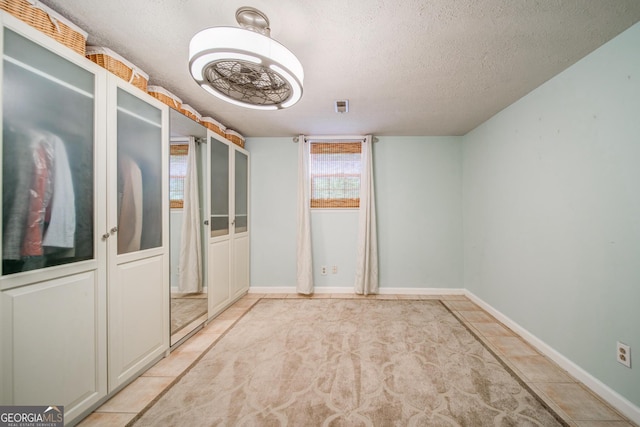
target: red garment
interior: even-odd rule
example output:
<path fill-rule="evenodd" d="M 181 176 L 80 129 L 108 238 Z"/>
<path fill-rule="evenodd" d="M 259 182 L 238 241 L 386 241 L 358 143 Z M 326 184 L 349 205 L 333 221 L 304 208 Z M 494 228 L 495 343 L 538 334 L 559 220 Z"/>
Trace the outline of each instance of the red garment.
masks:
<path fill-rule="evenodd" d="M 29 206 L 27 222 L 24 236 L 22 242 L 21 254 L 23 257 L 30 256 L 39 256 L 43 255 L 43 250 L 42 243 L 44 232 L 46 218 L 51 216 L 49 210 L 52 191 L 51 175 L 52 159 L 52 151 L 47 149 L 48 144 L 41 142 L 33 151 L 34 166 L 33 170 L 31 187 L 29 191 Z"/>

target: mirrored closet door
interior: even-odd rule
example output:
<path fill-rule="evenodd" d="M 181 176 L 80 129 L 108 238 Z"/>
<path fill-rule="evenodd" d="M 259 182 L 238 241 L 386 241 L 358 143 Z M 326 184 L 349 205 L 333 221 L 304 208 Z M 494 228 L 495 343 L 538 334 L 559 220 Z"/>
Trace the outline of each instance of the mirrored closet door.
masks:
<path fill-rule="evenodd" d="M 207 132 L 206 128 L 176 111 L 170 110 L 170 132 L 171 136 L 169 173 L 170 177 L 170 232 L 171 308 L 171 346 L 178 344 L 208 319 L 208 299 L 204 250 L 203 227 L 204 194 L 203 165 Z"/>

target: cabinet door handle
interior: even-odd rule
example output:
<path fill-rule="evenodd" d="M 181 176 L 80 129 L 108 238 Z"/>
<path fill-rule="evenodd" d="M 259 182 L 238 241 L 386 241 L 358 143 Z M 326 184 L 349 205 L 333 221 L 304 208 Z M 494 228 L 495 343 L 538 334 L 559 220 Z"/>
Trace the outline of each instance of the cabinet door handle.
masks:
<path fill-rule="evenodd" d="M 102 239 L 105 240 L 107 240 L 110 236 L 110 234 L 108 233 L 106 233 L 102 235 Z"/>
<path fill-rule="evenodd" d="M 118 229 L 117 225 L 116 227 L 111 228 L 110 232 L 111 234 L 115 234 L 118 230 Z"/>
<path fill-rule="evenodd" d="M 205 220 L 203 221 L 204 225 L 209 225 L 209 220 Z"/>

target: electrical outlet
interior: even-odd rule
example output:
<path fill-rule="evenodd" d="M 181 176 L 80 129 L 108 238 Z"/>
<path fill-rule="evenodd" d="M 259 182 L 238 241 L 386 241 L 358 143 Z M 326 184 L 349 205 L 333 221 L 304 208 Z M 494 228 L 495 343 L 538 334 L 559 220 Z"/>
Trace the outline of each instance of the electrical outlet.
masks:
<path fill-rule="evenodd" d="M 335 264 L 333 267 L 332 265 L 332 274 L 337 274 L 338 272 L 338 268 Z"/>
<path fill-rule="evenodd" d="M 321 266 L 321 275 L 327 275 L 327 266 Z"/>
<path fill-rule="evenodd" d="M 616 357 L 618 362 L 631 369 L 631 355 L 630 346 L 620 342 L 617 342 L 617 346 Z"/>

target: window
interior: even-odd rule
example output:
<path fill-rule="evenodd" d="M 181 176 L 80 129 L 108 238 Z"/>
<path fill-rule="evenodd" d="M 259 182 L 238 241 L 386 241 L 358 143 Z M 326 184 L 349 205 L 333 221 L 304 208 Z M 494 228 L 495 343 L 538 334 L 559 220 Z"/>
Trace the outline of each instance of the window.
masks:
<path fill-rule="evenodd" d="M 361 168 L 361 142 L 345 142 L 338 141 L 334 142 L 310 142 L 310 160 L 309 164 L 311 192 L 310 190 L 311 208 L 359 208 L 359 203 Z"/>
<path fill-rule="evenodd" d="M 187 171 L 187 164 L 188 144 L 171 144 L 170 149 L 170 183 L 169 181 L 170 189 L 170 208 L 183 208 L 184 202 L 184 184 Z"/>

